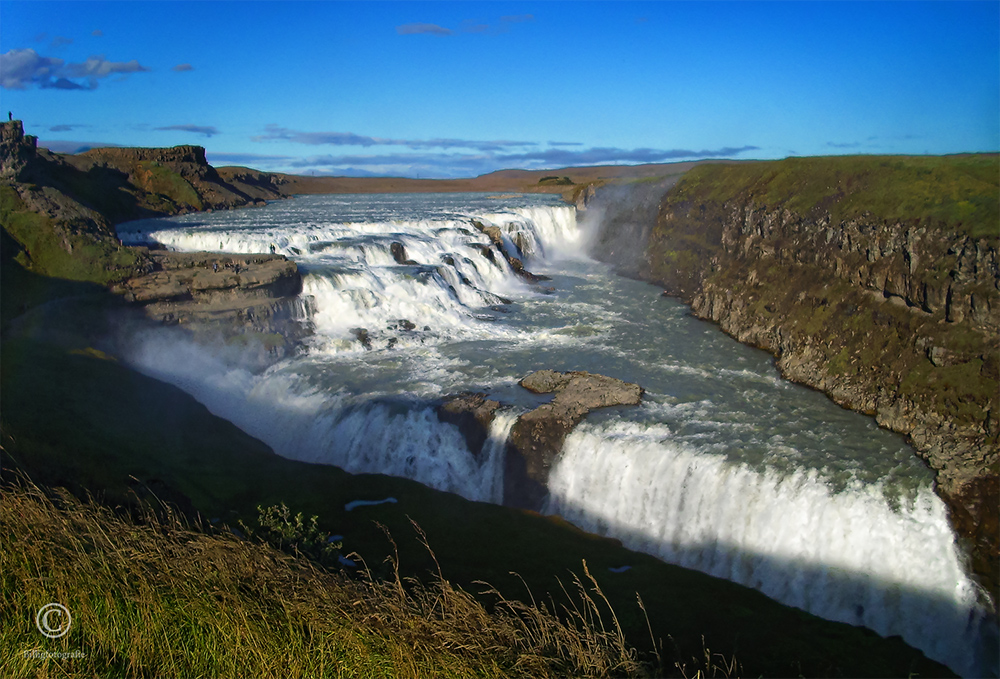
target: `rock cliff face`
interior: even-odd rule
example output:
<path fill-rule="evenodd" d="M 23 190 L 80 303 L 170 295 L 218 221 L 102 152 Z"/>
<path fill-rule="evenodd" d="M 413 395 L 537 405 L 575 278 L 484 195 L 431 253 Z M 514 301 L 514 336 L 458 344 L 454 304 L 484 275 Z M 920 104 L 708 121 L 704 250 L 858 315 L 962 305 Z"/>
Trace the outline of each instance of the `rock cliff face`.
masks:
<path fill-rule="evenodd" d="M 505 464 L 504 504 L 537 510 L 541 508 L 552 463 L 561 451 L 566 437 L 592 409 L 621 405 L 638 405 L 644 390 L 638 385 L 607 376 L 580 371 L 562 372 L 541 370 L 532 373 L 519 381 L 520 386 L 534 393 L 541 394 L 554 393 L 553 399 L 520 416 L 511 430 Z"/>
<path fill-rule="evenodd" d="M 301 289 L 301 277 L 295 264 L 281 255 L 235 255 L 215 253 L 186 253 L 152 251 L 147 253 L 152 265 L 148 273 L 128 279 L 115 288 L 128 300 L 140 306 L 149 318 L 168 325 L 183 324 L 230 339 L 243 335 L 254 336 L 271 355 L 282 356 L 308 333 L 306 327 L 300 320 L 297 296 Z"/>
<path fill-rule="evenodd" d="M 92 161 L 91 167 L 109 168 L 125 173 L 130 184 L 147 193 L 162 195 L 172 200 L 177 206 L 177 212 L 210 209 L 228 209 L 285 197 L 274 183 L 261 181 L 263 173 L 231 173 L 231 177 L 239 182 L 227 181 L 207 162 L 204 148 L 197 146 L 179 146 L 170 148 L 101 148 L 89 150 L 72 158 L 78 168 Z"/>
<path fill-rule="evenodd" d="M 37 138 L 33 136 L 24 136 L 21 121 L 11 121 L 5 124 L 0 125 L 0 181 L 10 182 L 23 181 L 28 164 L 34 159 L 37 152 Z"/>
<path fill-rule="evenodd" d="M 663 198 L 638 274 L 690 303 L 696 315 L 716 322 L 732 337 L 772 352 L 784 376 L 826 392 L 836 403 L 874 416 L 881 425 L 906 435 L 937 474 L 937 491 L 948 502 L 956 530 L 971 541 L 975 570 L 996 598 L 998 554 L 997 502 L 1000 425 L 998 339 L 1000 331 L 1000 224 L 996 215 L 998 164 L 995 156 L 939 159 L 812 159 L 696 168 Z"/>
<path fill-rule="evenodd" d="M 16 259 L 28 269 L 49 276 L 110 284 L 129 301 L 136 302 L 150 317 L 161 322 L 193 324 L 231 338 L 236 334 L 261 337 L 265 346 L 275 352 L 301 337 L 303 329 L 295 319 L 295 297 L 301 289 L 301 278 L 294 264 L 283 257 L 154 252 L 122 246 L 114 231 L 114 225 L 131 219 L 178 214 L 195 210 L 221 209 L 264 204 L 264 200 L 284 197 L 281 178 L 250 170 L 227 168 L 228 181 L 206 162 L 205 149 L 197 146 L 166 148 L 97 148 L 75 156 L 55 154 L 36 148 L 35 139 L 24 135 L 20 120 L 0 124 L 0 174 L 4 179 L 2 212 L 5 229 L 20 248 Z"/>

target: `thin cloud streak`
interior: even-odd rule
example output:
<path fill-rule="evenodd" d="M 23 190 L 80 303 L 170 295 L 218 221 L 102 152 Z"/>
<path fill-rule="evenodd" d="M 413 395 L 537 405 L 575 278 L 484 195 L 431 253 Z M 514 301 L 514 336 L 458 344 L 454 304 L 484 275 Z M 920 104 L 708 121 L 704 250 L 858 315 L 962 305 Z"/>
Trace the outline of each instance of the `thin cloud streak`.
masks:
<path fill-rule="evenodd" d="M 173 126 L 158 127 L 153 129 L 159 131 L 180 131 L 203 135 L 209 137 L 219 133 L 219 131 L 216 127 L 212 126 L 182 125 L 171 125 Z"/>
<path fill-rule="evenodd" d="M 188 63 L 182 63 L 178 64 L 170 69 L 176 72 L 184 72 L 193 71 L 194 69 L 192 65 Z"/>
<path fill-rule="evenodd" d="M 221 163 L 252 166 L 258 164 L 268 167 L 290 165 L 297 158 L 293 156 L 244 153 L 207 152 L 207 158 L 210 163 L 214 165 Z"/>
<path fill-rule="evenodd" d="M 499 156 L 498 159 L 505 162 L 571 166 L 576 165 L 587 165 L 633 163 L 639 164 L 664 162 L 686 159 L 698 159 L 727 157 L 758 149 L 755 145 L 742 147 L 723 147 L 718 149 L 697 151 L 682 149 L 663 150 L 646 148 L 626 149 L 598 147 L 580 151 L 553 149 L 537 152 Z"/>
<path fill-rule="evenodd" d="M 750 145 L 741 147 L 725 147 L 697 151 L 684 149 L 648 149 L 592 148 L 578 151 L 561 149 L 550 149 L 526 153 L 442 154 L 396 153 L 369 155 L 329 155 L 300 158 L 288 163 L 291 168 L 313 170 L 329 168 L 321 171 L 326 174 L 344 171 L 373 173 L 386 176 L 459 177 L 475 176 L 501 169 L 514 167 L 533 170 L 556 169 L 565 167 L 599 165 L 660 163 L 700 159 L 733 157 L 760 147 Z"/>
<path fill-rule="evenodd" d="M 373 146 L 402 146 L 414 149 L 442 148 L 444 149 L 459 148 L 473 149 L 486 152 L 497 151 L 513 147 L 523 147 L 538 146 L 537 142 L 502 140 L 475 140 L 443 139 L 413 140 L 381 138 L 342 132 L 303 132 L 273 124 L 265 126 L 265 134 L 252 137 L 252 141 L 258 142 L 273 141 L 288 141 L 308 145 L 358 146 L 367 148 Z"/>
<path fill-rule="evenodd" d="M 412 35 L 427 34 L 439 36 L 454 36 L 456 32 L 471 34 L 497 34 L 507 32 L 512 24 L 533 22 L 535 18 L 533 14 L 524 14 L 522 15 L 510 15 L 500 17 L 498 25 L 493 25 L 475 20 L 464 20 L 458 31 L 435 24 L 425 23 L 414 23 L 404 24 L 396 27 L 397 33 L 401 35 Z"/>
<path fill-rule="evenodd" d="M 404 24 L 396 27 L 397 33 L 401 35 L 409 35 L 428 34 L 442 36 L 448 36 L 453 34 L 452 30 L 435 24 L 421 23 L 412 23 L 410 24 Z"/>

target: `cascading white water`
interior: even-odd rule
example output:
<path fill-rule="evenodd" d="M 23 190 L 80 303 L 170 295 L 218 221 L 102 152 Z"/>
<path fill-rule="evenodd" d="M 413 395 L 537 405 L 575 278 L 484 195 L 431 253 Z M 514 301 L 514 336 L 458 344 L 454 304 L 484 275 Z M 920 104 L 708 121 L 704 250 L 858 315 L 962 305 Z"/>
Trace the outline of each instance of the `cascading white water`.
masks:
<path fill-rule="evenodd" d="M 617 423 L 603 426 L 584 425 L 567 438 L 562 455 L 551 471 L 546 512 L 558 514 L 586 530 L 620 538 L 626 546 L 678 564 L 758 589 L 770 597 L 828 619 L 866 626 L 885 636 L 896 635 L 968 677 L 990 669 L 979 645 L 981 635 L 987 632 L 974 585 L 966 575 L 947 518 L 945 504 L 926 487 L 893 510 L 878 486 L 854 484 L 836 494 L 812 471 L 783 476 L 759 471 L 673 441 L 669 429 Z"/>
<path fill-rule="evenodd" d="M 897 635 L 968 677 L 990 671 L 989 628 L 975 602 L 976 591 L 965 572 L 941 503 L 930 491 L 931 477 L 907 446 L 860 416 L 842 411 L 821 396 L 780 380 L 769 358 L 735 343 L 642 284 L 613 277 L 594 262 L 581 262 L 583 242 L 573 208 L 548 199 L 517 199 L 509 206 L 490 197 L 382 197 L 309 197 L 252 211 L 198 215 L 124 225 L 125 242 L 154 240 L 178 249 L 284 253 L 295 260 L 304 274 L 303 298 L 315 333 L 306 352 L 257 374 L 206 355 L 206 350 L 164 332 L 143 335 L 130 358 L 143 371 L 180 386 L 285 457 L 407 477 L 478 501 L 502 501 L 505 441 L 519 411 L 534 405 L 515 384 L 526 372 L 542 367 L 600 371 L 644 384 L 646 406 L 586 423 L 569 437 L 551 473 L 548 511 L 658 557 L 757 588 L 776 599 L 826 617 Z M 489 389 L 517 407 L 498 413 L 482 451 L 471 453 L 456 426 L 438 421 L 433 405 L 444 395 Z M 506 251 L 553 276 L 550 291 L 523 283 L 472 222 L 500 227 Z M 370 351 L 358 340 L 363 328 Z"/>
<path fill-rule="evenodd" d="M 269 371 L 259 375 L 209 356 L 202 347 L 186 340 L 157 333 L 140 338 L 130 359 L 147 374 L 184 388 L 214 413 L 237 424 L 241 429 L 265 442 L 282 456 L 307 462 L 334 465 L 353 473 L 379 473 L 413 479 L 433 488 L 455 493 L 474 501 L 500 502 L 503 491 L 503 454 L 507 436 L 519 412 L 511 410 L 500 411 L 492 424 L 480 455 L 471 453 L 457 427 L 439 420 L 433 407 L 417 399 L 403 400 L 372 394 L 360 398 L 343 393 L 313 390 L 300 374 Z"/>
<path fill-rule="evenodd" d="M 305 268 L 304 296 L 310 300 L 311 318 L 317 329 L 317 346 L 328 352 L 359 349 L 352 331 L 363 327 L 373 348 L 413 346 L 416 336 L 411 332 L 471 336 L 490 307 L 504 304 L 509 296 L 525 295 L 529 290 L 499 253 L 487 256 L 492 244 L 487 236 L 477 230 L 472 221 L 501 228 L 508 238 L 516 236 L 526 253 L 513 253 L 541 258 L 547 249 L 554 253 L 572 253 L 576 239 L 575 210 L 568 206 L 534 206 L 503 212 L 480 213 L 461 219 L 403 219 L 299 224 L 287 229 L 264 228 L 242 229 L 159 228 L 121 232 L 126 242 L 154 241 L 179 250 L 218 250 L 237 253 L 275 252 L 290 255 Z M 396 247 L 407 263 L 401 263 L 392 250 Z M 516 251 L 511 240 L 507 250 Z"/>
<path fill-rule="evenodd" d="M 512 242 L 520 242 L 525 253 L 531 256 L 559 259 L 580 257 L 585 254 L 582 249 L 584 244 L 581 232 L 577 227 L 575 210 L 572 206 L 552 207 L 533 207 L 516 207 L 509 213 L 487 213 L 484 218 L 498 226 Z"/>

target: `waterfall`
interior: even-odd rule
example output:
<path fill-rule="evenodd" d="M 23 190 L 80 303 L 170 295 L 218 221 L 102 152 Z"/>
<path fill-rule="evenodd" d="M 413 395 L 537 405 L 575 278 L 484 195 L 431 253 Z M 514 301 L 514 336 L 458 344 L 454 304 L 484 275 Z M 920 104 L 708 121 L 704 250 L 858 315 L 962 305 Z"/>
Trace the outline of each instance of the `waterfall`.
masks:
<path fill-rule="evenodd" d="M 978 676 L 989 667 L 981 636 L 991 634 L 978 604 L 976 587 L 966 574 L 950 528 L 944 503 L 927 487 L 893 509 L 879 486 L 855 484 L 836 494 L 811 470 L 784 476 L 754 469 L 673 441 L 666 428 L 617 423 L 603 426 L 583 425 L 567 438 L 563 452 L 551 471 L 546 513 L 558 514 L 586 530 L 619 538 L 627 547 L 757 589 L 772 598 L 827 619 L 868 627 L 884 636 L 895 635 L 966 676 Z"/>

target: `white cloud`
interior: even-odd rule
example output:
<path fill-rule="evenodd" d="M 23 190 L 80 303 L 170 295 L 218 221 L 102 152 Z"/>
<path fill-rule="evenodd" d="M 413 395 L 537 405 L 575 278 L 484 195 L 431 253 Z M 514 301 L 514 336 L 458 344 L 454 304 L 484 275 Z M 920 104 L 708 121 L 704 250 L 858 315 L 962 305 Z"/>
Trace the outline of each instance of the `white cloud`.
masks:
<path fill-rule="evenodd" d="M 14 49 L 0 55 L 0 87 L 8 89 L 25 89 L 31 86 L 42 88 L 91 90 L 97 88 L 98 80 L 113 74 L 126 74 L 149 71 L 135 60 L 125 62 L 114 62 L 106 60 L 103 55 L 93 56 L 82 63 L 67 63 L 62 59 L 39 56 L 33 49 Z"/>

